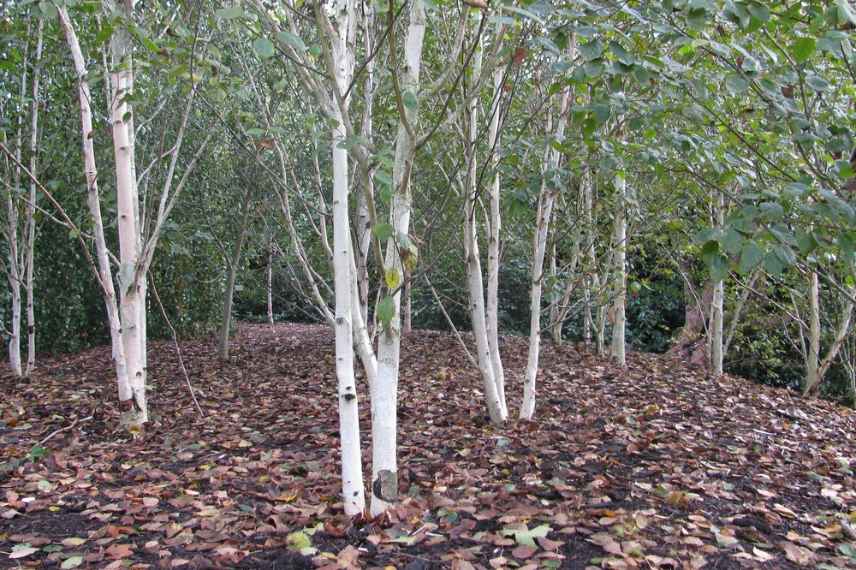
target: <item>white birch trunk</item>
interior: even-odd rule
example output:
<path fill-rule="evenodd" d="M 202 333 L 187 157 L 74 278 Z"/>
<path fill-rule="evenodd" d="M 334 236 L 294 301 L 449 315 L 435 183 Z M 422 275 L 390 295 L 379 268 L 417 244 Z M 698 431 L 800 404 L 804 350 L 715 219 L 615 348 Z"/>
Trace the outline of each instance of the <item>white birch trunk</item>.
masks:
<path fill-rule="evenodd" d="M 464 239 L 471 321 L 476 344 L 477 360 L 482 378 L 487 408 L 492 424 L 499 426 L 507 420 L 507 407 L 497 384 L 487 326 L 484 288 L 479 250 L 476 212 L 477 176 L 476 144 L 478 132 L 478 93 L 472 95 L 469 104 L 467 144 L 469 156 L 469 166 L 464 190 L 466 194 Z M 481 39 L 473 58 L 473 83 L 477 84 L 481 71 L 483 55 Z"/>
<path fill-rule="evenodd" d="M 393 233 L 387 242 L 384 264 L 384 275 L 398 275 L 394 291 L 390 291 L 394 307 L 392 319 L 383 328 L 378 341 L 378 370 L 376 382 L 371 386 L 372 428 L 372 490 L 371 513 L 375 516 L 385 511 L 397 498 L 398 489 L 397 468 L 397 393 L 399 374 L 401 331 L 401 287 L 407 270 L 400 255 L 400 236 L 408 236 L 411 211 L 410 177 L 414 150 L 413 130 L 418 126 L 418 110 L 403 106 L 404 114 L 399 120 L 393 175 L 393 193 L 390 217 Z M 410 20 L 405 43 L 405 64 L 402 88 L 404 93 L 418 94 L 425 26 L 425 12 L 423 0 L 413 0 L 410 9 Z"/>
<path fill-rule="evenodd" d="M 626 358 L 625 351 L 626 341 L 625 337 L 626 317 L 625 309 L 626 305 L 626 249 L 627 245 L 626 196 L 626 182 L 623 173 L 616 173 L 614 182 L 616 193 L 615 229 L 614 236 L 615 271 L 614 278 L 613 324 L 611 352 L 613 357 L 619 366 L 626 367 Z"/>
<path fill-rule="evenodd" d="M 352 249 L 348 203 L 349 193 L 349 178 L 348 151 L 339 145 L 347 136 L 342 111 L 335 102 L 332 106 L 336 123 L 332 135 L 333 183 L 333 248 L 335 311 L 335 345 L 341 449 L 342 488 L 345 514 L 355 516 L 365 511 L 365 494 L 362 470 L 358 408 L 354 369 L 352 294 L 355 289 L 352 268 Z M 349 41 L 351 29 L 354 23 L 354 0 L 335 0 L 331 6 L 339 30 L 332 47 L 336 87 L 341 95 L 345 93 L 352 78 L 354 59 L 353 48 Z"/>
<path fill-rule="evenodd" d="M 25 375 L 29 377 L 35 367 L 35 324 L 34 301 L 34 266 L 36 185 L 35 181 L 31 180 L 29 196 L 26 211 L 26 256 L 24 264 L 26 268 L 26 310 L 27 316 L 28 352 Z M 40 89 L 41 63 L 43 44 L 43 33 L 44 21 L 40 18 L 38 22 L 37 35 L 37 42 L 33 75 L 31 112 L 30 151 L 29 170 L 34 178 L 37 173 L 37 155 L 39 106 L 38 102 Z"/>
<path fill-rule="evenodd" d="M 811 272 L 809 279 L 809 346 L 806 355 L 806 374 L 803 392 L 806 396 L 820 384 L 819 370 L 820 338 L 821 334 L 820 309 L 820 296 L 819 277 L 817 272 Z"/>
<path fill-rule="evenodd" d="M 371 242 L 371 226 L 368 202 L 366 194 L 374 195 L 373 174 L 370 172 L 362 179 L 367 186 L 357 197 L 357 216 L 355 232 L 357 239 L 357 252 L 356 259 L 359 305 L 362 321 L 368 323 L 368 304 L 369 286 L 368 259 Z M 362 135 L 369 143 L 373 143 L 373 106 L 375 86 L 375 58 L 371 57 L 365 65 L 364 104 L 362 131 Z M 363 20 L 364 24 L 363 41 L 365 54 L 370 54 L 374 51 L 375 19 L 374 4 L 370 2 L 363 2 L 363 8 L 364 16 Z"/>
<path fill-rule="evenodd" d="M 134 164 L 134 150 L 131 118 L 132 109 L 126 98 L 131 92 L 133 73 L 130 37 L 126 30 L 119 28 L 113 34 L 111 41 L 111 113 L 117 196 L 117 221 L 120 255 L 120 308 L 122 337 L 132 394 L 132 400 L 140 422 L 148 420 L 146 397 L 145 359 L 143 352 L 145 344 L 145 296 L 144 287 L 135 277 L 140 261 L 140 251 L 141 229 L 139 225 L 139 206 Z M 121 9 L 127 17 L 133 11 L 134 0 L 125 0 Z M 112 10 L 114 2 L 107 0 L 104 5 Z"/>
<path fill-rule="evenodd" d="M 536 385 L 540 351 L 541 305 L 544 276 L 544 261 L 551 216 L 558 189 L 547 182 L 547 175 L 553 175 L 558 168 L 560 160 L 560 153 L 548 144 L 542 166 L 542 179 L 536 218 L 536 230 L 533 240 L 533 260 L 530 275 L 530 329 L 527 362 L 524 379 L 524 393 L 519 415 L 520 419 L 531 420 L 534 415 L 536 396 Z M 550 142 L 563 142 L 564 134 L 570 102 L 570 90 L 567 86 L 563 92 L 559 111 L 556 121 L 555 132 L 551 133 Z M 548 117 L 548 133 L 553 129 Z"/>
<path fill-rule="evenodd" d="M 23 376 L 20 347 L 21 330 L 21 282 L 19 270 L 18 237 L 18 213 L 12 188 L 8 188 L 7 193 L 7 224 L 9 255 L 8 279 L 11 296 L 12 311 L 11 334 L 8 347 L 9 363 L 13 373 L 18 377 Z"/>
<path fill-rule="evenodd" d="M 93 224 L 99 280 L 109 322 L 112 351 L 116 372 L 120 401 L 130 400 L 133 395 L 129 379 L 122 336 L 119 312 L 105 237 L 98 186 L 93 139 L 92 114 L 90 106 L 91 96 L 86 76 L 87 71 L 84 58 L 75 32 L 65 8 L 61 6 L 58 10 L 59 21 L 69 46 L 78 80 L 78 95 L 81 120 L 82 151 L 87 189 L 87 202 Z"/>
<path fill-rule="evenodd" d="M 713 297 L 711 305 L 710 349 L 712 374 L 716 377 L 723 375 L 723 354 L 724 310 L 724 280 L 720 279 L 714 282 L 713 287 Z M 725 217 L 724 204 L 724 195 L 720 193 L 717 197 L 715 209 L 715 218 L 717 226 L 721 228 L 724 224 Z"/>
<path fill-rule="evenodd" d="M 506 405 L 504 369 L 499 349 L 498 296 L 500 256 L 501 206 L 501 184 L 499 168 L 501 143 L 500 126 L 500 107 L 503 76 L 503 68 L 499 65 L 494 72 L 493 105 L 488 137 L 488 147 L 494 149 L 492 157 L 494 175 L 489 191 L 489 219 L 487 224 L 488 240 L 487 264 L 486 325 L 492 367 L 498 398 L 503 407 L 503 414 L 507 415 Z"/>
<path fill-rule="evenodd" d="M 274 253 L 273 242 L 270 240 L 268 246 L 266 281 L 267 305 L 267 311 L 268 323 L 272 325 L 274 324 L 273 298 L 273 261 Z"/>
<path fill-rule="evenodd" d="M 583 213 L 585 229 L 584 238 L 585 276 L 584 280 L 583 337 L 584 341 L 587 346 L 591 344 L 594 325 L 593 312 L 593 289 L 595 289 L 596 264 L 595 247 L 595 231 L 593 219 L 593 196 L 591 174 L 588 167 L 584 166 L 582 174 L 580 191 L 583 204 Z"/>

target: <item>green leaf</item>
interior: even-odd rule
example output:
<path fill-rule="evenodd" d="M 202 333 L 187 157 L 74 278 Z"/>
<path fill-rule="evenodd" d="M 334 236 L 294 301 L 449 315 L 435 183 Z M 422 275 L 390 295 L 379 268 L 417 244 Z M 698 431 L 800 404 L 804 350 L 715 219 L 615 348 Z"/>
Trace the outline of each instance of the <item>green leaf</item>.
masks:
<path fill-rule="evenodd" d="M 385 270 L 384 275 L 384 280 L 389 290 L 395 290 L 401 283 L 401 275 L 397 268 L 390 268 Z"/>
<path fill-rule="evenodd" d="M 234 19 L 239 18 L 243 16 L 243 9 L 239 6 L 232 6 L 234 7 L 224 8 L 215 11 L 215 16 L 221 19 L 226 20 Z"/>
<path fill-rule="evenodd" d="M 288 44 L 299 51 L 303 52 L 307 50 L 307 46 L 300 37 L 288 31 L 281 31 L 276 34 L 277 39 L 284 43 Z"/>
<path fill-rule="evenodd" d="M 740 252 L 743 240 L 741 234 L 733 229 L 728 229 L 723 236 L 721 242 L 725 250 L 730 254 L 735 255 Z"/>
<path fill-rule="evenodd" d="M 816 51 L 816 40 L 811 37 L 803 37 L 796 40 L 791 46 L 791 54 L 798 63 L 802 63 L 808 60 Z"/>
<path fill-rule="evenodd" d="M 744 245 L 741 252 L 738 270 L 741 274 L 747 274 L 759 264 L 760 264 L 764 257 L 764 253 L 755 242 L 750 241 Z"/>
<path fill-rule="evenodd" d="M 376 225 L 371 229 L 377 239 L 383 242 L 388 240 L 393 234 L 393 227 L 388 223 L 381 223 Z"/>
<path fill-rule="evenodd" d="M 386 296 L 377 304 L 377 316 L 378 318 L 384 326 L 388 326 L 393 318 L 395 313 L 395 306 L 393 298 L 390 296 Z"/>
<path fill-rule="evenodd" d="M 548 524 L 542 524 L 530 530 L 530 529 L 524 527 L 523 529 L 509 528 L 503 529 L 500 533 L 504 536 L 510 536 L 514 538 L 518 545 L 536 547 L 535 538 L 545 538 L 552 529 Z"/>
<path fill-rule="evenodd" d="M 61 566 L 60 566 L 62 570 L 67 570 L 71 569 L 76 568 L 82 565 L 83 561 L 83 557 L 78 555 L 74 556 L 71 556 L 62 562 Z"/>
<path fill-rule="evenodd" d="M 258 38 L 252 43 L 253 48 L 257 55 L 263 59 L 265 59 L 273 57 L 275 53 L 275 49 L 273 43 L 269 39 L 261 37 L 263 38 Z"/>

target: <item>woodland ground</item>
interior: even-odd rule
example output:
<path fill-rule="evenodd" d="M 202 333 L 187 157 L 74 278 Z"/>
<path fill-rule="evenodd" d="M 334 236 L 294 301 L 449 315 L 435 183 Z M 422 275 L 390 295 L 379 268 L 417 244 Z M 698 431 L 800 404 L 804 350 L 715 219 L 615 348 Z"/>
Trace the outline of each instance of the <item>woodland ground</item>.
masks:
<path fill-rule="evenodd" d="M 856 568 L 856 481 L 850 467 L 856 468 L 856 416 L 845 409 L 730 377 L 715 381 L 669 357 L 631 353 L 626 372 L 576 346 L 544 346 L 536 423 L 515 422 L 499 431 L 488 424 L 476 374 L 451 334 L 419 331 L 404 340 L 400 390 L 400 460 L 401 505 L 384 520 L 354 523 L 344 518 L 338 496 L 337 422 L 332 332 L 326 327 L 301 325 L 241 326 L 230 363 L 217 362 L 213 342 L 183 342 L 182 353 L 206 417 L 194 409 L 171 342 L 151 344 L 149 357 L 153 421 L 135 438 L 118 428 L 119 412 L 108 347 L 42 361 L 32 380 L 17 383 L 6 374 L 0 382 L 0 567 L 307 568 L 319 567 L 474 568 Z M 512 415 L 518 406 L 526 348 L 525 339 L 503 339 Z M 363 442 L 369 442 L 369 405 L 362 385 Z"/>

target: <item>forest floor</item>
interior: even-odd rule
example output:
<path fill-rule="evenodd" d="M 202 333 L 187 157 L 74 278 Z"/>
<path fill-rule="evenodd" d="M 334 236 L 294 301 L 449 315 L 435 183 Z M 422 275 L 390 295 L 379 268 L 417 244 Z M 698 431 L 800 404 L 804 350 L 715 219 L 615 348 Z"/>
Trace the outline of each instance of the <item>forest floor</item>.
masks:
<path fill-rule="evenodd" d="M 856 568 L 856 415 L 843 408 L 730 377 L 714 380 L 666 356 L 630 353 L 626 372 L 576 346 L 544 344 L 535 422 L 516 422 L 498 431 L 487 420 L 478 377 L 452 335 L 421 330 L 404 339 L 399 411 L 399 477 L 403 501 L 383 520 L 353 522 L 343 515 L 339 494 L 337 423 L 332 333 L 327 327 L 302 325 L 242 325 L 235 340 L 232 361 L 219 363 L 213 342 L 183 342 L 182 353 L 205 416 L 195 410 L 171 342 L 152 343 L 149 355 L 152 421 L 135 437 L 118 427 L 119 413 L 109 347 L 41 361 L 31 380 L 17 383 L 5 373 L 0 379 L 0 567 L 109 568 L 456 568 L 618 568 L 721 569 Z M 506 338 L 503 344 L 512 416 L 517 410 L 526 355 L 526 339 Z M 369 443 L 369 406 L 361 379 L 362 441 Z"/>

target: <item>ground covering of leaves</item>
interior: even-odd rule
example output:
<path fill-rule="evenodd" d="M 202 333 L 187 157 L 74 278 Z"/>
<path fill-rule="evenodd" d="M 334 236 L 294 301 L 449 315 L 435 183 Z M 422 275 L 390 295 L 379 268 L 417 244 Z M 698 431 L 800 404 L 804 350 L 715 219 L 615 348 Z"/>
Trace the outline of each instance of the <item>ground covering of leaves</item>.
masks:
<path fill-rule="evenodd" d="M 302 325 L 242 325 L 229 363 L 218 363 L 212 341 L 182 344 L 185 361 L 206 417 L 195 412 L 171 343 L 152 343 L 149 356 L 153 421 L 138 435 L 121 430 L 108 348 L 43 361 L 29 382 L 0 377 L 0 567 L 105 568 L 487 568 L 662 568 L 666 569 L 791 568 L 856 568 L 855 415 L 830 403 L 801 400 L 787 391 L 763 388 L 733 377 L 713 380 L 669 357 L 631 353 L 626 372 L 578 346 L 544 346 L 537 419 L 494 430 L 485 415 L 477 376 L 451 334 L 419 331 L 405 338 L 400 386 L 400 505 L 381 521 L 351 521 L 343 515 L 338 495 L 337 422 L 332 332 L 326 327 Z M 525 339 L 503 339 L 512 413 L 517 408 L 526 351 Z M 362 386 L 363 439 L 368 444 L 369 406 Z"/>

